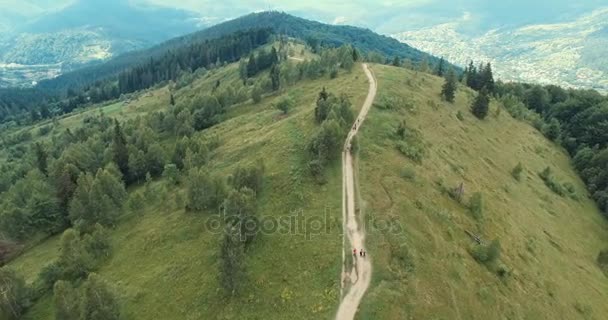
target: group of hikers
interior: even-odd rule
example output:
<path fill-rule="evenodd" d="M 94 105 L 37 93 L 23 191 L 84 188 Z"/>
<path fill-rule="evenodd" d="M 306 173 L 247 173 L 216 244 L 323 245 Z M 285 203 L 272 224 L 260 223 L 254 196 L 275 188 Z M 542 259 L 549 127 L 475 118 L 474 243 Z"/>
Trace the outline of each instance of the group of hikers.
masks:
<path fill-rule="evenodd" d="M 360 249 L 359 252 L 360 257 L 366 257 L 366 251 L 362 249 Z M 357 254 L 357 249 L 355 249 L 357 248 L 353 249 L 353 255 L 356 256 Z"/>

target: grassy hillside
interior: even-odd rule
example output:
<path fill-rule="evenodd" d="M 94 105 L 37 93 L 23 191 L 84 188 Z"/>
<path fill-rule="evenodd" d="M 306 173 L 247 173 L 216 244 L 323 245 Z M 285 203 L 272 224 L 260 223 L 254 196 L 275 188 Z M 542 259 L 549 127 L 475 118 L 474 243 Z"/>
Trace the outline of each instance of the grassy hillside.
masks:
<path fill-rule="evenodd" d="M 328 168 L 326 185 L 319 185 L 308 171 L 306 146 L 315 127 L 314 108 L 319 91 L 325 86 L 329 92 L 348 94 L 355 109 L 360 107 L 366 95 L 368 83 L 361 67 L 357 64 L 351 73 L 343 72 L 335 79 L 304 80 L 275 94 L 265 96 L 259 105 L 249 101 L 231 107 L 224 122 L 194 135 L 198 141 L 218 136 L 220 143 L 206 166 L 212 173 L 227 176 L 238 166 L 244 166 L 262 158 L 266 167 L 263 191 L 257 201 L 259 217 L 266 222 L 291 217 L 324 222 L 323 229 L 308 233 L 296 230 L 282 234 L 270 231 L 261 235 L 246 253 L 246 282 L 241 293 L 232 299 L 224 298 L 218 279 L 220 232 L 208 229 L 208 220 L 214 217 L 215 212 L 193 213 L 184 211 L 185 190 L 183 186 L 174 186 L 164 179 L 131 188 L 128 193 L 144 192 L 147 204 L 141 209 L 128 211 L 115 229 L 111 230 L 112 255 L 97 272 L 112 284 L 121 299 L 123 311 L 127 319 L 198 319 L 217 318 L 228 319 L 257 317 L 283 319 L 286 315 L 307 320 L 311 313 L 323 318 L 331 317 L 338 305 L 342 242 L 341 231 L 341 171 L 338 163 Z M 82 119 L 100 112 L 123 120 L 166 108 L 170 92 L 164 87 L 141 94 L 139 98 L 98 108 L 60 120 L 58 126 L 61 130 L 82 125 Z M 58 254 L 58 238 L 52 238 L 28 251 L 9 265 L 32 282 L 44 265 L 54 260 Z M 177 101 L 200 92 L 209 92 L 220 79 L 223 86 L 239 82 L 238 65 L 234 64 L 213 71 L 174 93 Z M 25 319 L 53 319 L 52 296 L 47 295 L 31 308 Z M 294 99 L 294 107 L 284 116 L 272 105 L 287 95 Z M 288 63 L 300 63 L 294 59 Z"/>
<path fill-rule="evenodd" d="M 608 225 L 586 193 L 584 186 L 573 170 L 566 154 L 529 125 L 514 119 L 492 102 L 489 116 L 481 122 L 468 109 L 474 93 L 460 86 L 454 105 L 439 99 L 443 79 L 407 70 L 378 65 L 373 67 L 378 80 L 377 106 L 371 110 L 360 134 L 359 184 L 368 230 L 367 245 L 375 267 L 373 281 L 362 307 L 360 319 L 602 319 L 608 312 L 608 281 L 595 262 L 598 253 L 608 243 Z M 498 263 L 488 267 L 475 261 L 471 253 L 476 244 L 464 230 L 480 236 L 485 243 L 498 238 L 502 249 Z M 562 197 L 552 192 L 537 175 L 547 167 L 551 167 L 557 180 L 574 184 L 576 196 Z M 479 191 L 483 198 L 483 213 L 476 216 L 467 207 L 470 197 Z M 461 183 L 465 186 L 462 204 L 451 198 L 449 193 Z M 396 146 L 402 140 L 413 158 L 421 154 L 421 160 L 417 162 L 399 152 Z M 520 182 L 510 173 L 519 162 L 524 166 Z M 396 130 L 403 119 L 406 123 L 405 138 L 398 137 Z M 400 226 L 402 230 L 382 228 L 387 221 Z M 386 104 L 382 98 L 391 97 L 392 101 Z"/>

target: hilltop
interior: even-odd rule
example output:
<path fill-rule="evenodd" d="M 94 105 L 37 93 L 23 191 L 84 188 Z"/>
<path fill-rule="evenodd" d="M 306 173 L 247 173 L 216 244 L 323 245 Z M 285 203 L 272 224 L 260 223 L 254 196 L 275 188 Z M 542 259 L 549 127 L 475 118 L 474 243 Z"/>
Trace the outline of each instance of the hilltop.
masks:
<path fill-rule="evenodd" d="M 595 319 L 606 313 L 608 263 L 604 257 L 608 240 L 608 224 L 592 197 L 606 210 L 605 140 L 600 135 L 606 98 L 596 93 L 514 84 L 494 84 L 490 70 L 467 70 L 468 82 L 481 75 L 495 94 L 478 93 L 457 81 L 454 103 L 441 99 L 445 70 L 395 61 L 394 65 L 347 42 L 317 46 L 314 40 L 271 34 L 266 28 L 233 33 L 207 41 L 176 40 L 172 52 L 148 56 L 144 61 L 57 103 L 63 112 L 44 110 L 3 128 L 0 157 L 0 229 L 11 245 L 3 244 L 1 258 L 9 261 L 0 273 L 14 299 L 2 305 L 13 305 L 23 319 L 49 319 L 104 309 L 104 319 L 168 319 L 235 318 L 301 319 L 334 317 L 346 290 L 342 271 L 353 266 L 352 249 L 343 236 L 343 169 L 339 161 L 341 152 L 353 152 L 355 185 L 349 183 L 350 210 L 365 228 L 366 270 L 371 270 L 371 283 L 356 313 L 360 318 L 443 318 L 479 319 L 564 317 Z M 349 149 L 342 148 L 371 87 L 362 65 L 367 63 L 377 82 L 377 96 Z M 485 120 L 471 114 L 470 106 L 485 96 L 490 103 Z M 586 185 L 577 175 L 567 152 L 577 155 L 574 162 Z M 565 121 L 578 112 L 576 122 Z M 177 60 L 185 67 L 178 73 Z"/>

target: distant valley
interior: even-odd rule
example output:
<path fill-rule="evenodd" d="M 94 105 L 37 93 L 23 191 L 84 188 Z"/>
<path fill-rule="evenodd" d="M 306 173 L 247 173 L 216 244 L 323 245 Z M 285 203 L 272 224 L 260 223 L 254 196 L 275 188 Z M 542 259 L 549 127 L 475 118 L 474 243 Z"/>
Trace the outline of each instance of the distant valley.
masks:
<path fill-rule="evenodd" d="M 25 23 L 17 23 L 14 19 L 8 20 L 11 24 L 0 25 L 4 35 L 0 37 L 0 87 L 25 87 L 30 86 L 41 80 L 56 77 L 66 72 L 103 61 L 126 52 L 147 48 L 168 39 L 194 31 L 200 27 L 198 18 L 195 14 L 185 11 L 151 6 L 139 7 L 123 1 L 113 0 L 96 3 L 85 0 L 81 0 L 65 8 L 28 19 Z"/>
<path fill-rule="evenodd" d="M 505 81 L 519 81 L 546 84 L 555 84 L 568 87 L 596 89 L 603 92 L 608 92 L 608 14 L 608 8 L 604 8 L 569 22 L 550 24 L 538 24 L 502 29 L 494 29 L 478 35 L 470 35 L 459 30 L 468 18 L 464 16 L 461 21 L 450 22 L 427 28 L 395 34 L 394 37 L 421 50 L 443 57 L 454 63 L 464 66 L 471 60 L 492 62 L 497 77 Z"/>

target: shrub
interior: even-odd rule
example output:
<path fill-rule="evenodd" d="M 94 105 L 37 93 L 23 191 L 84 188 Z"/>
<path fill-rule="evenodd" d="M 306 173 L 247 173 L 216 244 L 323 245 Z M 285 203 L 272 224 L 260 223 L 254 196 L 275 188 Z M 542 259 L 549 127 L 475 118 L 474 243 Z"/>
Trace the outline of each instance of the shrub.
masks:
<path fill-rule="evenodd" d="M 501 249 L 500 243 L 498 239 L 495 239 L 487 245 L 478 245 L 473 248 L 471 253 L 475 260 L 481 263 L 486 265 L 490 265 L 497 261 L 500 257 Z"/>
<path fill-rule="evenodd" d="M 457 119 L 461 121 L 464 121 L 464 116 L 462 112 L 460 111 L 458 111 L 456 115 Z"/>
<path fill-rule="evenodd" d="M 600 253 L 599 253 L 596 261 L 601 270 L 605 273 L 606 276 L 608 276 L 608 249 L 607 249 L 600 251 Z"/>
<path fill-rule="evenodd" d="M 274 104 L 274 107 L 279 110 L 284 114 L 287 114 L 289 110 L 290 109 L 291 109 L 294 103 L 293 99 L 291 97 L 287 96 L 279 101 L 278 103 Z"/>
<path fill-rule="evenodd" d="M 521 181 L 523 169 L 521 162 L 515 166 L 511 172 L 512 177 L 518 181 Z"/>
<path fill-rule="evenodd" d="M 483 218 L 483 197 L 481 193 L 479 192 L 475 192 L 471 197 L 469 203 L 469 209 L 471 212 L 473 216 L 477 221 L 481 221 Z"/>
<path fill-rule="evenodd" d="M 404 155 L 409 158 L 413 161 L 417 163 L 421 163 L 424 157 L 424 149 L 420 148 L 419 146 L 411 145 L 404 141 L 401 141 L 397 143 L 397 149 Z"/>
<path fill-rule="evenodd" d="M 407 180 L 414 181 L 416 177 L 416 172 L 411 168 L 404 168 L 403 170 L 402 168 L 401 175 L 402 177 Z"/>
<path fill-rule="evenodd" d="M 544 182 L 547 187 L 555 193 L 561 196 L 565 196 L 566 195 L 566 191 L 563 185 L 559 183 L 553 175 L 552 171 L 550 167 L 546 167 L 539 175 Z"/>

